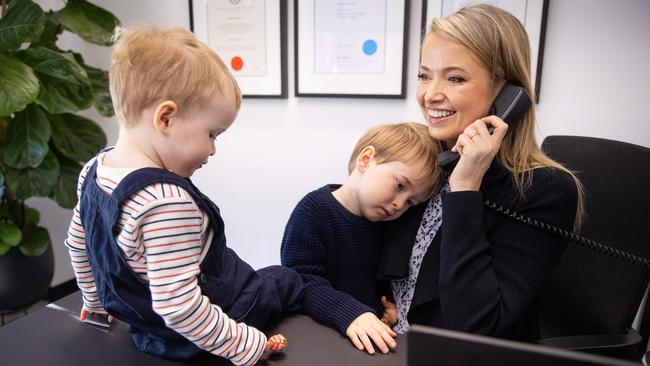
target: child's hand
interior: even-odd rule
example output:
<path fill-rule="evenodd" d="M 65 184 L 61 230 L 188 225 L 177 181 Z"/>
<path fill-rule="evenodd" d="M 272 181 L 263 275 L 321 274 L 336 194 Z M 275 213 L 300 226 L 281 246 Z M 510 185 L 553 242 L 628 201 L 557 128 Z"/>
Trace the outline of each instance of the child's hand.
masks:
<path fill-rule="evenodd" d="M 382 353 L 389 353 L 389 347 L 393 349 L 396 347 L 396 341 L 392 338 L 396 337 L 396 333 L 391 330 L 390 327 L 381 321 L 372 313 L 366 312 L 355 318 L 345 332 L 348 337 L 359 350 L 365 350 L 370 354 L 374 354 L 375 350 L 372 344 L 374 342 Z"/>
<path fill-rule="evenodd" d="M 398 319 L 397 316 L 397 309 L 395 304 L 387 300 L 386 296 L 381 296 L 381 302 L 384 308 L 383 315 L 381 321 L 390 326 L 396 325 Z"/>
<path fill-rule="evenodd" d="M 268 351 L 277 352 L 281 352 L 285 349 L 288 344 L 288 340 L 281 334 L 275 334 L 268 339 L 267 344 L 267 349 Z"/>

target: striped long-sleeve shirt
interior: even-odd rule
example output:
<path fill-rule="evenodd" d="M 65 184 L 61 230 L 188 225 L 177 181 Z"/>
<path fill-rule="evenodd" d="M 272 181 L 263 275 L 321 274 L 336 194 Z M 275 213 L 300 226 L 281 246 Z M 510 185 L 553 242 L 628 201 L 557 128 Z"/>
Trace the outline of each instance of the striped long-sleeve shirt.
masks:
<path fill-rule="evenodd" d="M 213 234 L 206 215 L 183 188 L 172 184 L 152 184 L 135 193 L 124 202 L 121 208 L 119 223 L 121 230 L 116 239 L 127 263 L 139 277 L 150 286 L 153 310 L 162 317 L 168 327 L 181 334 L 201 348 L 221 357 L 227 358 L 236 365 L 254 365 L 261 356 L 266 346 L 266 336 L 258 330 L 243 323 L 238 323 L 228 317 L 219 306 L 212 304 L 207 296 L 203 295 L 197 281 L 200 270 L 199 266 L 208 250 Z M 82 293 L 84 305 L 91 312 L 105 312 L 99 300 L 86 252 L 84 228 L 78 203 L 74 210 L 66 241 L 77 282 Z M 99 187 L 107 194 L 111 194 L 118 184 L 131 170 L 106 167 L 101 164 L 104 154 L 99 154 L 96 181 Z M 79 195 L 88 170 L 94 162 L 94 158 L 83 168 L 78 181 L 77 194 Z"/>

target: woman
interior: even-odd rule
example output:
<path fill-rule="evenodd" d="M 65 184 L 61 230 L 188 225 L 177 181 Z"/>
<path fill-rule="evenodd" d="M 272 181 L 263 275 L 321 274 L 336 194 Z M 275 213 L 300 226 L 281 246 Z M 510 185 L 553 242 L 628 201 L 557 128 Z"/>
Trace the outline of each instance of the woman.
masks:
<path fill-rule="evenodd" d="M 526 33 L 520 22 L 509 13 L 490 5 L 474 5 L 443 19 L 434 19 L 423 42 L 417 88 L 417 98 L 429 127 L 429 134 L 440 143 L 442 149 L 456 151 L 461 155 L 457 164 L 446 170 L 446 181 L 440 192 L 427 203 L 411 209 L 399 220 L 386 227 L 384 256 L 380 276 L 390 279 L 397 308 L 387 307 L 388 312 L 397 310 L 398 322 L 394 328 L 398 332 L 405 333 L 413 322 L 475 333 L 524 340 L 536 339 L 539 335 L 535 302 L 544 282 L 559 259 L 566 245 L 565 241 L 512 220 L 482 205 L 485 198 L 525 215 L 568 230 L 579 226 L 582 213 L 580 184 L 573 174 L 552 160 L 541 151 L 534 137 L 535 110 L 531 107 L 516 127 L 510 129 L 500 118 L 490 114 L 492 102 L 505 82 L 521 86 L 532 96 L 530 77 L 530 49 Z M 488 126 L 494 129 L 491 135 Z"/>

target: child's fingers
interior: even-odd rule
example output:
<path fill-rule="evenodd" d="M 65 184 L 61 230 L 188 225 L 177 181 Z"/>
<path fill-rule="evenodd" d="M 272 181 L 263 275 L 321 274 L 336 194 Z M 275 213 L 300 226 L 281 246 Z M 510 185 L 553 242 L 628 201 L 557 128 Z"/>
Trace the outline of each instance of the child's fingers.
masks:
<path fill-rule="evenodd" d="M 357 332 L 351 331 L 349 330 L 347 333 L 348 337 L 353 343 L 358 350 L 362 350 L 365 348 L 364 347 L 357 334 L 355 333 Z"/>
<path fill-rule="evenodd" d="M 85 307 L 83 308 L 82 309 L 80 313 L 79 319 L 82 321 L 84 321 L 86 319 L 88 312 L 86 308 Z"/>
<path fill-rule="evenodd" d="M 371 332 L 369 335 L 372 340 L 382 353 L 388 353 L 389 351 L 387 344 L 388 339 L 392 340 L 392 339 L 386 332 L 382 332 L 385 334 L 381 334 L 380 332 Z M 389 338 L 387 339 L 385 341 L 384 337 Z"/>
<path fill-rule="evenodd" d="M 113 323 L 112 322 L 114 318 L 113 316 L 109 314 L 107 319 L 109 323 Z"/>
<path fill-rule="evenodd" d="M 372 347 L 372 343 L 366 332 L 364 330 L 359 336 L 359 337 L 365 348 L 369 354 L 374 354 L 375 352 L 375 350 L 373 346 Z"/>

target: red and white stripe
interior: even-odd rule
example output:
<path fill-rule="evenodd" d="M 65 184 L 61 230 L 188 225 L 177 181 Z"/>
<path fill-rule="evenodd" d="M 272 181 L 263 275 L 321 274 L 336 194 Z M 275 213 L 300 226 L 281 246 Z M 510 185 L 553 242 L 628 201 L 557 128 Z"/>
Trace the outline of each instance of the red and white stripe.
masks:
<path fill-rule="evenodd" d="M 119 222 L 121 230 L 116 239 L 128 264 L 141 279 L 148 283 L 152 296 L 152 308 L 164 319 L 167 326 L 181 334 L 201 348 L 219 356 L 227 358 L 236 365 L 254 365 L 261 356 L 266 346 L 266 336 L 258 330 L 243 323 L 238 323 L 228 317 L 219 306 L 210 303 L 209 297 L 203 296 L 196 280 L 200 272 L 199 265 L 212 239 L 208 216 L 202 211 L 185 190 L 173 184 L 161 183 L 151 185 L 137 192 L 122 204 Z M 68 248 L 78 285 L 82 292 L 84 304 L 90 311 L 103 312 L 85 251 L 85 234 L 77 203 L 74 211 L 65 243 Z M 109 168 L 103 168 L 100 163 L 97 170 L 96 182 L 103 191 L 110 195 L 125 174 Z M 81 170 L 77 190 L 78 196 L 88 169 L 94 163 L 94 158 Z"/>

